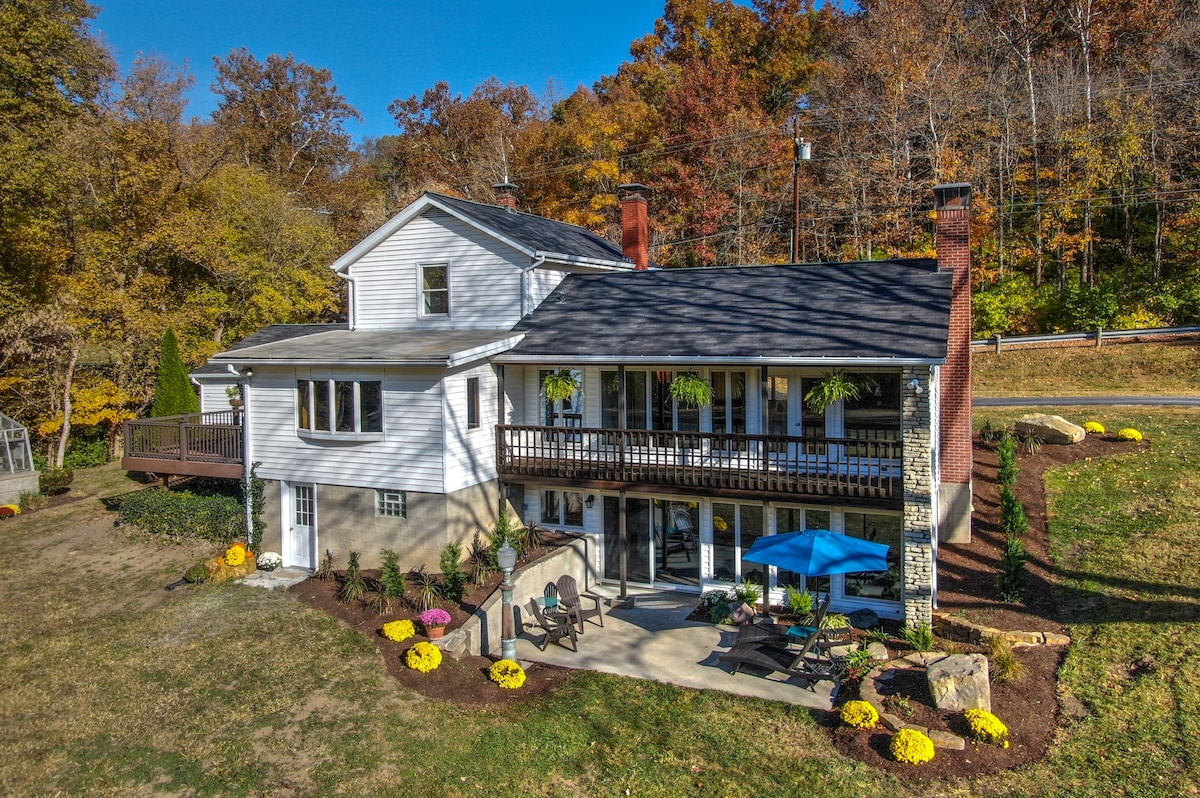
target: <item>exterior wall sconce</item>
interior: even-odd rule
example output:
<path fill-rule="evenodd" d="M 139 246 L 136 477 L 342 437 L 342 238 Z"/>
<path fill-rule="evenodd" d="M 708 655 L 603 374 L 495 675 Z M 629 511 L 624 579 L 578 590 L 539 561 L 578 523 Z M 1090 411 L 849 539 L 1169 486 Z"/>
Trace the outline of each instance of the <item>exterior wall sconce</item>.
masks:
<path fill-rule="evenodd" d="M 585 499 L 585 503 L 586 507 L 590 509 L 593 508 L 595 501 L 595 497 L 593 494 L 589 494 Z"/>
<path fill-rule="evenodd" d="M 918 379 L 914 378 L 908 382 L 908 387 L 912 390 L 917 394 L 921 394 L 923 390 Z"/>

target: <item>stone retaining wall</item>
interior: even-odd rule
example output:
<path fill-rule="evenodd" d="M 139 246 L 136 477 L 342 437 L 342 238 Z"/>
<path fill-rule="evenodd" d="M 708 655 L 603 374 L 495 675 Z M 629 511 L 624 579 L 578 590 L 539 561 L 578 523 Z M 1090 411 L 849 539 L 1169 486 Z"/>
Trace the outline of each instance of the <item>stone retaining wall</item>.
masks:
<path fill-rule="evenodd" d="M 1015 646 L 1028 645 L 1070 645 L 1071 639 L 1066 635 L 1048 632 L 1020 631 L 1008 631 L 970 622 L 941 613 L 933 613 L 933 629 L 938 636 L 954 641 L 975 644 L 983 644 L 997 637 L 1005 639 Z"/>

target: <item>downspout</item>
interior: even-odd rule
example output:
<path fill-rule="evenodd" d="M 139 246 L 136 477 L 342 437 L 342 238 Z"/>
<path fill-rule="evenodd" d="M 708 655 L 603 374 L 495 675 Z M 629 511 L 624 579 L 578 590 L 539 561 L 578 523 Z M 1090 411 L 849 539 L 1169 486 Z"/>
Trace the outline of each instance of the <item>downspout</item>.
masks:
<path fill-rule="evenodd" d="M 253 374 L 253 369 L 247 366 L 242 373 L 244 380 L 242 384 L 242 442 L 243 464 L 243 496 L 245 508 L 246 540 L 249 548 L 253 541 L 253 489 L 252 480 L 253 461 L 251 456 L 250 433 L 250 426 L 249 422 L 251 409 L 250 396 L 251 379 Z M 258 544 L 261 549 L 261 540 Z M 255 551 L 256 555 L 262 552 Z"/>
<path fill-rule="evenodd" d="M 544 263 L 546 259 L 546 255 L 539 255 L 527 266 L 522 268 L 520 285 L 521 291 L 521 318 L 523 319 L 529 314 L 529 297 L 528 274 L 535 269 Z"/>
<path fill-rule="evenodd" d="M 348 291 L 348 321 L 350 330 L 356 330 L 356 278 L 348 273 L 344 273 L 339 271 L 335 271 L 335 275 L 347 281 L 349 286 Z"/>

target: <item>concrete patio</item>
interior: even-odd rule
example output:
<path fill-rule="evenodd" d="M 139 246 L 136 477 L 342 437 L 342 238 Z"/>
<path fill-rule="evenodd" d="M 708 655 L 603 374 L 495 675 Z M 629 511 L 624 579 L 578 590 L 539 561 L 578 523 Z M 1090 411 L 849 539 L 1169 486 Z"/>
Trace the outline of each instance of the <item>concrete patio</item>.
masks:
<path fill-rule="evenodd" d="M 667 592 L 631 592 L 633 607 L 607 606 L 616 594 L 602 586 L 593 591 L 604 598 L 604 628 L 588 620 L 579 639 L 578 653 L 559 642 L 551 643 L 543 653 L 538 647 L 542 634 L 525 608 L 521 614 L 525 628 L 518 634 L 517 655 L 522 662 L 538 662 L 662 682 L 697 689 L 714 689 L 738 695 L 768 699 L 828 711 L 832 705 L 832 682 L 815 682 L 813 691 L 795 678 L 783 679 L 779 673 L 764 675 L 746 671 L 733 675 L 729 664 L 718 662 L 718 655 L 729 649 L 736 637 L 736 628 L 686 620 L 696 603 L 696 595 Z"/>

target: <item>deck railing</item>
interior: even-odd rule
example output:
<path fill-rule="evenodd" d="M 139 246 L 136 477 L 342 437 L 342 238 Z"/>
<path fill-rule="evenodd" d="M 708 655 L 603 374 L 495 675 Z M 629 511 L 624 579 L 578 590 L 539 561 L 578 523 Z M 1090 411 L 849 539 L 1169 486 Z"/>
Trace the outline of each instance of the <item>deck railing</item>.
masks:
<path fill-rule="evenodd" d="M 203 463 L 241 463 L 243 450 L 240 419 L 235 411 L 220 411 L 140 420 L 125 421 L 123 427 L 125 457 Z"/>
<path fill-rule="evenodd" d="M 762 435 L 501 425 L 498 429 L 498 461 L 501 477 L 513 480 L 547 479 L 604 485 L 676 487 L 777 495 L 857 497 L 891 501 L 902 497 L 902 448 L 899 440 L 865 440 L 853 438 L 806 438 Z"/>

